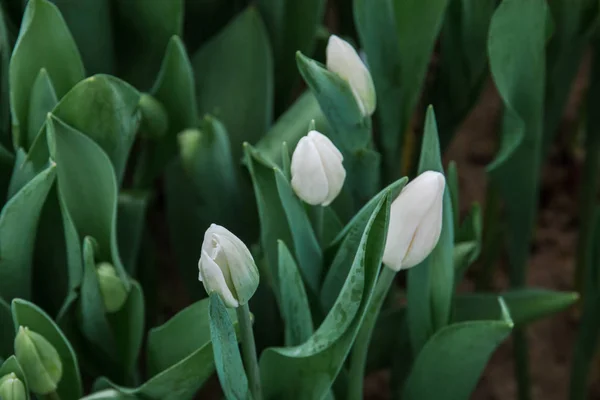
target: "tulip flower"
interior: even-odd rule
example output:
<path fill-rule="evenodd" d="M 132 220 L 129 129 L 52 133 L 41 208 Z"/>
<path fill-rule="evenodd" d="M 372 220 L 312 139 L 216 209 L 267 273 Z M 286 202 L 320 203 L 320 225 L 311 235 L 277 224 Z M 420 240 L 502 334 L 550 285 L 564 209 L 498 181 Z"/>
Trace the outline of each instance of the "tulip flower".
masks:
<path fill-rule="evenodd" d="M 199 272 L 199 280 L 202 281 L 208 294 L 215 293 L 219 294 L 225 305 L 232 308 L 236 308 L 247 303 L 257 289 L 259 282 L 259 273 L 253 258 L 248 248 L 238 237 L 222 226 L 212 224 L 205 233 L 200 260 L 198 264 Z"/>
<path fill-rule="evenodd" d="M 119 311 L 127 300 L 128 294 L 127 290 L 124 284 L 118 276 L 113 265 L 107 262 L 102 262 L 97 265 L 97 275 L 100 289 L 103 299 L 106 311 L 109 313 L 113 313 Z"/>
<path fill-rule="evenodd" d="M 25 374 L 30 390 L 36 394 L 41 395 L 45 395 L 55 392 L 62 377 L 63 369 L 60 357 L 54 346 L 43 336 L 25 327 L 21 326 L 18 331 L 14 344 L 15 355 Z"/>
<path fill-rule="evenodd" d="M 391 205 L 390 221 L 383 258 L 383 263 L 388 267 L 396 271 L 413 267 L 425 259 L 437 244 L 440 236 L 442 224 L 443 195 L 445 187 L 445 180 L 443 174 L 433 171 L 426 171 L 418 176 L 405 187 Z"/>
<path fill-rule="evenodd" d="M 313 129 L 298 142 L 291 160 L 291 185 L 298 197 L 309 204 L 327 206 L 337 197 L 341 190 L 346 176 L 346 172 L 342 164 L 343 156 L 331 141 L 324 135 Z"/>
<path fill-rule="evenodd" d="M 326 65 L 328 70 L 336 74 L 348 83 L 363 115 L 367 117 L 372 115 L 376 107 L 376 96 L 374 84 L 371 75 L 369 71 L 353 47 L 348 43 L 335 35 L 331 35 L 328 42 L 326 50 Z"/>
<path fill-rule="evenodd" d="M 5 400 L 26 400 L 27 397 L 24 385 L 13 372 L 3 377 L 0 380 L 0 399 Z"/>

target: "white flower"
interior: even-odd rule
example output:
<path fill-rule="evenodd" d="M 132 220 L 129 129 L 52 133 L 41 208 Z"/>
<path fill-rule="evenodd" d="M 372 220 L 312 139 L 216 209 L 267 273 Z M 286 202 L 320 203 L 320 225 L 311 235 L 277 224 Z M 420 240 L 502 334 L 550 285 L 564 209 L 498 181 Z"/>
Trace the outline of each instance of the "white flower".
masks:
<path fill-rule="evenodd" d="M 207 229 L 204 238 L 201 256 L 198 264 L 199 272 L 199 279 L 203 284 L 208 294 L 215 293 L 219 294 L 226 306 L 233 308 L 246 304 L 258 287 L 259 281 L 259 273 L 250 251 L 240 239 L 228 230 L 221 226 L 213 224 Z"/>
<path fill-rule="evenodd" d="M 353 47 L 348 43 L 335 35 L 331 35 L 328 42 L 326 50 L 326 63 L 327 69 L 336 74 L 349 83 L 355 98 L 364 117 L 372 115 L 376 107 L 376 96 L 374 84 L 371 75 L 369 71 Z"/>
<path fill-rule="evenodd" d="M 346 172 L 342 164 L 343 158 L 342 154 L 328 138 L 315 130 L 311 130 L 306 137 L 301 138 L 296 147 L 291 160 L 291 185 L 297 195 L 308 204 L 327 206 L 337 197 L 341 190 L 346 176 Z"/>
<path fill-rule="evenodd" d="M 383 263 L 388 267 L 397 271 L 415 266 L 425 259 L 437 244 L 441 232 L 442 224 L 443 197 L 445 186 L 444 176 L 440 173 L 432 171 L 426 171 L 418 176 L 405 187 L 391 205 L 390 221 L 383 258 Z"/>

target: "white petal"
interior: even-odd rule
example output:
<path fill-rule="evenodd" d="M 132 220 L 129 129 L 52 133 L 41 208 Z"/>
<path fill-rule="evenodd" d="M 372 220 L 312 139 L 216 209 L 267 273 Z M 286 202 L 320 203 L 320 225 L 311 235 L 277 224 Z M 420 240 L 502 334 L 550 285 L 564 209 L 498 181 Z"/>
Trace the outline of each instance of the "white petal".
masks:
<path fill-rule="evenodd" d="M 333 154 L 334 152 L 335 157 L 339 159 L 339 161 L 343 161 L 343 155 L 339 150 L 328 137 L 319 132 L 315 130 L 311 130 L 307 135 L 316 145 L 318 149 L 325 147 L 329 149 Z"/>
<path fill-rule="evenodd" d="M 346 173 L 345 169 L 342 163 L 343 157 L 339 151 L 327 137 L 315 131 L 313 131 L 308 134 L 314 133 L 312 137 L 316 145 L 322 163 L 324 167 L 325 174 L 327 178 L 329 188 L 326 199 L 322 202 L 322 206 L 328 206 L 337 197 L 341 190 L 345 181 Z"/>
<path fill-rule="evenodd" d="M 296 194 L 305 202 L 312 205 L 317 205 L 322 203 L 326 199 L 329 189 L 326 175 L 319 154 L 313 141 L 305 135 L 298 143 L 292 156 L 291 167 L 291 173 L 292 177 L 291 184 Z"/>
<path fill-rule="evenodd" d="M 428 213 L 426 213 L 417 230 L 414 236 L 410 247 L 402 263 L 401 269 L 408 269 L 422 262 L 431 252 L 437 244 L 441 233 L 442 223 L 443 197 L 441 195 Z"/>
<path fill-rule="evenodd" d="M 203 282 L 205 289 L 209 295 L 213 293 L 219 294 L 226 306 L 236 308 L 239 304 L 233 295 L 226 283 L 223 273 L 219 267 L 204 250 L 199 263 L 199 279 Z"/>
<path fill-rule="evenodd" d="M 363 115 L 368 116 L 372 115 L 376 106 L 376 99 L 375 90 L 371 75 L 355 50 L 350 44 L 334 35 L 330 35 L 326 51 L 326 59 L 327 69 L 335 73 L 348 82 L 357 101 Z"/>
<path fill-rule="evenodd" d="M 227 260 L 231 282 L 230 288 L 235 292 L 235 296 L 238 302 L 243 305 L 252 297 L 258 286 L 259 282 L 259 273 L 253 258 L 247 246 L 238 238 L 234 236 L 218 236 L 219 243 L 223 246 Z"/>

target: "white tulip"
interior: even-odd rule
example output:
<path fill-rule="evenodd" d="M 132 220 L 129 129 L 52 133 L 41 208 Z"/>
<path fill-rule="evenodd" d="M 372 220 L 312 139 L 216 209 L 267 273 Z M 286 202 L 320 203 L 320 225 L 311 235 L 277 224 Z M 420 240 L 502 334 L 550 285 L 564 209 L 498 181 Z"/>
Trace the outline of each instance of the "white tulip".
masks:
<path fill-rule="evenodd" d="M 391 205 L 390 219 L 383 259 L 383 263 L 388 267 L 396 271 L 412 267 L 420 263 L 429 255 L 436 245 L 440 236 L 442 225 L 443 197 L 445 186 L 445 178 L 440 172 L 426 171 L 418 176 L 405 187 Z"/>
<path fill-rule="evenodd" d="M 298 197 L 309 204 L 327 206 L 335 199 L 342 189 L 346 174 L 345 168 L 342 163 L 343 157 L 341 153 L 327 137 L 313 129 L 299 141 L 292 156 L 291 165 L 291 185 Z"/>
<path fill-rule="evenodd" d="M 219 294 L 226 306 L 233 308 L 246 304 L 258 287 L 259 281 L 259 273 L 253 258 L 248 248 L 238 237 L 222 226 L 212 224 L 205 233 L 200 260 L 198 264 L 199 272 L 199 279 L 203 284 L 208 294 L 215 293 Z"/>
<path fill-rule="evenodd" d="M 328 41 L 326 52 L 326 65 L 328 70 L 336 74 L 349 83 L 355 98 L 364 117 L 372 115 L 376 107 L 376 96 L 374 84 L 371 75 L 369 71 L 353 47 L 348 43 L 335 35 L 331 35 Z"/>

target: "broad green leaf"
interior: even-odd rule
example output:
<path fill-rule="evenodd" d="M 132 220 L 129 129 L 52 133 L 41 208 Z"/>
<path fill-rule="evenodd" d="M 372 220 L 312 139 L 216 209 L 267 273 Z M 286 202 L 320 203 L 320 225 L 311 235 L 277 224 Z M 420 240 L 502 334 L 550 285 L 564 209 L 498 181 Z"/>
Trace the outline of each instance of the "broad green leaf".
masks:
<path fill-rule="evenodd" d="M 234 161 L 242 157 L 242 146 L 244 142 L 255 143 L 265 134 L 272 120 L 273 97 L 273 62 L 267 33 L 258 11 L 252 5 L 236 17 L 221 31 L 201 48 L 191 59 L 196 80 L 196 90 L 199 112 L 212 114 L 224 124 L 229 134 Z"/>
<path fill-rule="evenodd" d="M 294 55 L 297 50 L 310 55 L 314 48 L 317 29 L 323 18 L 326 2 L 322 0 L 261 0 L 256 4 L 264 20 L 269 36 L 274 58 L 275 87 L 277 91 L 278 104 L 286 104 L 289 99 L 291 91 L 298 82 L 299 76 L 295 64 Z M 285 108 L 279 105 L 280 109 Z"/>
<path fill-rule="evenodd" d="M 117 244 L 116 219 L 117 205 L 117 182 L 114 170 L 108 157 L 94 141 L 82 133 L 72 128 L 53 115 L 47 119 L 48 142 L 56 164 L 59 199 L 68 236 L 76 236 L 81 242 L 85 236 L 91 236 L 97 241 L 98 247 L 96 255 L 97 261 L 111 261 L 124 284 L 129 288 L 129 278 L 120 260 Z M 74 280 L 76 285 L 76 275 L 82 273 L 76 270 L 78 261 L 73 258 L 69 262 L 73 266 L 69 273 L 75 274 Z M 70 253 L 74 257 L 75 251 L 71 248 Z M 67 240 L 68 245 L 73 241 Z"/>
<path fill-rule="evenodd" d="M 27 148 L 32 144 L 27 142 L 28 126 L 28 113 L 30 105 L 31 90 L 41 68 L 45 68 L 53 84 L 57 98 L 61 98 L 79 81 L 85 77 L 84 68 L 76 45 L 58 8 L 47 0 L 29 0 L 22 20 L 21 29 L 11 57 L 9 69 L 10 99 L 13 128 L 13 144 L 16 148 L 20 147 Z"/>
<path fill-rule="evenodd" d="M 34 82 L 31 91 L 28 115 L 28 122 L 27 143 L 32 144 L 46 120 L 47 114 L 52 111 L 58 102 L 54 87 L 46 69 L 41 68 Z"/>
<path fill-rule="evenodd" d="M 399 105 L 404 106 L 405 98 L 401 88 L 405 85 L 402 61 L 393 9 L 394 0 L 377 0 L 376 5 L 370 0 L 354 0 L 353 5 L 355 25 L 363 48 L 366 54 L 368 66 L 372 76 L 377 95 L 377 111 L 375 116 L 379 124 L 380 142 L 384 157 L 384 162 L 389 180 L 396 179 L 400 174 L 401 161 L 400 156 L 400 143 L 402 135 L 407 123 L 402 121 L 398 114 Z M 420 26 L 411 33 L 412 37 L 425 34 L 424 26 Z M 386 146 L 393 143 L 399 141 L 395 149 Z M 418 52 L 426 50 L 419 47 Z M 411 75 L 411 80 L 415 79 Z"/>
<path fill-rule="evenodd" d="M 3 147 L 9 147 L 11 140 L 11 131 L 9 89 L 9 64 L 12 51 L 13 37 L 9 29 L 9 16 L 3 4 L 0 8 L 0 142 Z"/>
<path fill-rule="evenodd" d="M 225 226 L 241 237 L 240 227 L 244 229 L 244 215 L 240 215 L 241 196 L 238 184 L 237 168 L 231 154 L 228 133 L 222 123 L 207 115 L 201 122 L 199 129 L 188 129 L 178 134 L 179 158 L 169 166 L 166 176 L 166 192 L 167 214 L 174 254 L 184 280 L 188 285 L 188 289 L 194 298 L 198 298 L 202 293 L 197 280 L 197 265 L 200 254 L 199 246 L 205 231 L 213 223 Z"/>
<path fill-rule="evenodd" d="M 154 178 L 162 173 L 167 163 L 177 155 L 177 135 L 185 129 L 197 127 L 198 122 L 194 75 L 184 44 L 178 36 L 173 36 L 170 40 L 159 72 L 151 92 L 154 97 L 164 106 L 168 116 L 168 130 L 167 135 L 159 140 L 146 142 L 139 155 L 140 159 L 134 180 L 138 186 L 146 187 L 151 185 Z"/>
<path fill-rule="evenodd" d="M 402 164 L 408 162 L 400 160 L 404 142 L 404 136 L 410 127 L 410 121 L 420 96 L 427 69 L 443 20 L 448 0 L 392 0 L 392 9 L 388 10 L 394 18 L 397 42 L 393 39 L 380 40 L 374 32 L 369 35 L 375 37 L 364 43 L 369 58 L 373 56 L 380 71 L 373 76 L 380 91 L 382 87 L 392 92 L 381 100 L 393 104 L 399 104 L 400 110 L 386 104 L 386 122 L 381 141 L 388 179 L 394 179 L 400 175 Z M 381 35 L 393 35 L 393 32 L 387 33 L 394 22 L 380 22 L 385 28 Z M 399 57 L 388 66 L 381 65 L 388 60 L 390 51 Z M 366 29 L 364 35 L 366 40 Z"/>
<path fill-rule="evenodd" d="M 0 296 L 0 358 L 7 359 L 13 352 L 14 329 L 12 325 L 12 316 L 10 307 Z"/>
<path fill-rule="evenodd" d="M 464 322 L 450 325 L 443 328 L 430 338 L 417 357 L 403 389 L 402 400 L 430 400 L 443 398 L 449 400 L 462 400 L 470 398 L 472 392 L 491 355 L 497 347 L 510 333 L 512 329 L 512 324 L 511 320 L 495 321 Z"/>
<path fill-rule="evenodd" d="M 546 55 L 546 83 L 544 122 L 542 145 L 542 157 L 548 154 L 565 109 L 574 79 L 577 73 L 590 40 L 597 29 L 599 8 L 596 0 L 581 0 L 573 2 L 566 0 L 550 0 L 548 3 L 549 17 L 552 21 L 553 34 L 548 44 Z"/>
<path fill-rule="evenodd" d="M 173 35 L 181 35 L 183 24 L 183 0 L 162 1 L 128 0 L 114 3 L 113 8 L 115 35 L 118 39 L 115 48 L 117 55 L 117 70 L 119 75 L 139 89 L 146 90 L 151 86 L 154 78 L 160 67 L 165 48 Z"/>
<path fill-rule="evenodd" d="M 211 338 L 213 345 L 214 358 L 218 377 L 225 395 L 228 400 L 239 399 L 247 399 L 250 395 L 247 379 L 238 346 L 235 332 L 232 321 L 223 302 L 218 294 L 211 294 L 209 312 Z"/>
<path fill-rule="evenodd" d="M 574 292 L 561 292 L 539 289 L 527 289 L 517 289 L 497 294 L 491 293 L 477 293 L 461 294 L 456 297 L 453 319 L 455 322 L 485 320 L 491 320 L 500 318 L 502 314 L 502 309 L 497 301 L 500 296 L 505 302 L 515 326 L 520 327 L 564 310 L 576 302 L 580 296 Z"/>
<path fill-rule="evenodd" d="M 323 258 L 320 246 L 306 211 L 302 202 L 294 193 L 290 183 L 279 169 L 273 169 L 273 172 L 280 200 L 284 210 L 290 230 L 294 246 L 294 250 L 301 274 L 311 291 L 315 294 L 319 291 L 322 279 L 323 263 Z"/>
<path fill-rule="evenodd" d="M 390 195 L 392 199 L 397 197 L 407 182 L 409 178 L 403 178 L 391 184 L 371 199 L 353 218 L 341 231 L 329 246 L 326 253 L 334 253 L 333 259 L 325 277 L 323 285 L 320 294 L 320 299 L 323 309 L 327 310 L 331 309 L 344 285 L 363 234 L 365 228 L 373 212 L 385 196 Z"/>
<path fill-rule="evenodd" d="M 336 302 L 314 334 L 304 343 L 298 346 L 266 349 L 261 355 L 260 364 L 263 387 L 265 398 L 307 399 L 323 398 L 327 394 L 344 363 L 371 301 L 373 289 L 379 272 L 389 217 L 390 196 L 389 192 L 379 202 L 367 223 L 346 281 Z"/>
<path fill-rule="evenodd" d="M 24 300 L 18 299 L 14 299 L 11 306 L 15 331 L 16 332 L 19 326 L 24 326 L 41 335 L 53 345 L 61 358 L 63 369 L 62 377 L 56 392 L 64 400 L 79 400 L 82 396 L 82 386 L 77 357 L 70 344 L 60 329 L 45 312 L 35 305 Z"/>
<path fill-rule="evenodd" d="M 306 341 L 312 335 L 314 330 L 312 318 L 310 311 L 310 306 L 299 269 L 290 252 L 283 241 L 278 241 L 279 269 L 279 276 L 281 299 L 281 312 L 285 325 L 285 342 L 287 346 L 293 346 L 298 345 Z"/>
<path fill-rule="evenodd" d="M 498 2 L 494 0 L 449 0 L 446 17 L 441 30 L 439 64 L 432 95 L 432 101 L 436 111 L 440 133 L 441 149 L 446 149 L 453 137 L 455 131 L 478 100 L 481 91 L 488 75 L 486 46 L 487 42 L 487 35 L 492 15 Z"/>
<path fill-rule="evenodd" d="M 412 347 L 414 355 L 418 354 L 420 350 L 430 337 L 449 322 L 454 288 L 454 271 L 453 258 L 454 232 L 452 207 L 449 189 L 444 191 L 442 229 L 438 243 L 428 257 L 420 264 L 410 269 L 407 274 L 407 315 Z M 426 115 L 425 126 L 418 171 L 420 173 L 431 170 L 443 173 L 437 127 L 433 108 L 429 107 Z"/>
<path fill-rule="evenodd" d="M 111 4 L 111 0 L 81 0 L 77 1 L 67 0 L 51 0 L 58 7 L 68 26 L 81 53 L 81 57 L 89 74 L 104 73 L 113 73 L 114 67 L 114 44 Z"/>
<path fill-rule="evenodd" d="M 295 149 L 297 142 L 308 133 L 311 121 L 315 120 L 315 129 L 324 134 L 330 131 L 327 120 L 323 114 L 315 97 L 310 90 L 302 94 L 279 118 L 267 133 L 260 140 L 255 146 L 258 151 L 267 159 L 278 165 L 281 165 L 281 146 L 284 141 L 291 150 Z"/>
<path fill-rule="evenodd" d="M 32 276 L 33 258 L 37 228 L 41 212 L 56 175 L 56 165 L 50 165 L 21 188 L 4 206 L 0 215 L 0 296 L 7 301 L 17 297 L 30 299 L 32 295 Z"/>
<path fill-rule="evenodd" d="M 149 193 L 128 191 L 119 193 L 118 200 L 117 219 L 117 232 L 118 246 L 120 251 L 123 264 L 128 274 L 134 276 L 137 269 L 137 263 L 144 229 L 149 198 Z"/>
<path fill-rule="evenodd" d="M 9 357 L 4 361 L 0 367 L 0 378 L 6 375 L 13 373 L 23 384 L 27 392 L 26 396 L 27 400 L 29 400 L 30 397 L 27 380 L 24 372 L 18 361 L 14 355 Z M 12 327 L 8 320 L 7 323 L 7 327 L 10 327 L 12 332 Z M 12 340 L 9 339 L 8 343 L 12 344 Z M 12 338 L 14 334 L 10 337 Z"/>
<path fill-rule="evenodd" d="M 535 0 L 524 2 L 517 0 L 505 0 L 499 6 L 493 16 L 489 32 L 488 49 L 492 76 L 504 105 L 504 114 L 500 149 L 495 159 L 488 167 L 491 183 L 498 188 L 501 197 L 504 201 L 508 227 L 508 256 L 510 267 L 510 281 L 513 286 L 524 286 L 530 242 L 536 214 L 539 183 L 540 157 L 543 123 L 545 61 L 546 23 L 547 4 L 542 0 Z"/>
<path fill-rule="evenodd" d="M 137 110 L 140 96 L 139 92 L 127 83 L 117 78 L 107 75 L 96 75 L 79 82 L 62 98 L 52 113 L 71 127 L 83 133 L 99 145 L 109 157 L 112 163 L 119 183 L 122 180 L 130 150 L 133 144 L 139 121 L 139 114 Z"/>

